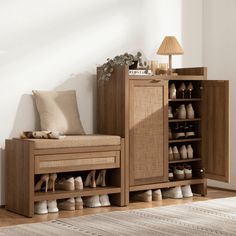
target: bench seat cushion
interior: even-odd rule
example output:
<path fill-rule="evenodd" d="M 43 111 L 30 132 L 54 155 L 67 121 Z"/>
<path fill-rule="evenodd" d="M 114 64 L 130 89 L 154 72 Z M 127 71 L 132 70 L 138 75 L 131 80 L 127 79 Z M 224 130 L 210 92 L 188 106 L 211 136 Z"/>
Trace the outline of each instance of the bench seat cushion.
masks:
<path fill-rule="evenodd" d="M 119 145 L 121 144 L 121 140 L 120 136 L 106 135 L 77 135 L 75 136 L 66 136 L 61 138 L 57 140 L 53 139 L 31 139 L 35 144 L 35 149 L 42 149 L 59 148 L 63 148 L 84 147 L 105 146 L 113 146 Z"/>

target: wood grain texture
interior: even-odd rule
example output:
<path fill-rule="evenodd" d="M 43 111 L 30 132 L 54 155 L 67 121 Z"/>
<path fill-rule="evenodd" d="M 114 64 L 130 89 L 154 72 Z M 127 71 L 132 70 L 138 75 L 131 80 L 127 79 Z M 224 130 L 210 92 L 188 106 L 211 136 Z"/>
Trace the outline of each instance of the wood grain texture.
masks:
<path fill-rule="evenodd" d="M 32 217 L 34 213 L 34 202 L 37 201 L 59 199 L 81 196 L 89 196 L 103 194 L 111 194 L 111 202 L 115 204 L 123 206 L 125 203 L 125 188 L 124 151 L 124 139 L 121 140 L 121 145 L 113 147 L 113 151 L 110 146 L 92 148 L 90 152 L 88 147 L 81 147 L 81 151 L 77 148 L 62 148 L 66 150 L 56 148 L 48 149 L 35 149 L 35 143 L 29 140 L 14 139 L 12 140 L 6 140 L 6 209 L 21 214 L 25 216 Z M 54 173 L 90 170 L 93 169 L 108 169 L 107 179 L 112 179 L 107 187 L 100 187 L 92 189 L 86 188 L 82 191 L 74 191 L 38 192 L 34 193 L 34 178 L 36 174 L 49 173 Z M 122 170 L 120 169 L 122 165 Z"/>
<path fill-rule="evenodd" d="M 228 182 L 229 180 L 229 81 L 215 81 L 212 80 L 208 81 L 203 81 L 202 119 L 202 151 L 203 165 L 206 170 L 206 176 L 211 179 L 223 181 Z"/>
<path fill-rule="evenodd" d="M 167 81 L 162 81 L 153 83 L 152 80 L 144 81 L 145 80 L 136 81 L 130 80 L 130 158 L 130 185 L 146 184 L 148 183 L 163 182 L 168 180 L 167 175 L 167 141 L 168 143 L 166 132 L 168 129 L 167 122 Z"/>
<path fill-rule="evenodd" d="M 6 174 L 5 179 L 6 183 L 5 184 L 6 188 L 5 192 L 6 196 L 6 209 L 27 216 L 33 216 L 34 206 L 33 200 L 34 194 L 34 166 L 33 147 L 33 143 L 21 140 L 22 141 L 12 140 L 6 140 Z"/>
<path fill-rule="evenodd" d="M 58 154 L 42 155 L 35 155 L 35 174 L 51 173 L 71 171 L 88 170 L 97 169 L 120 168 L 120 151 L 108 151 L 106 152 L 99 152 L 77 153 Z"/>

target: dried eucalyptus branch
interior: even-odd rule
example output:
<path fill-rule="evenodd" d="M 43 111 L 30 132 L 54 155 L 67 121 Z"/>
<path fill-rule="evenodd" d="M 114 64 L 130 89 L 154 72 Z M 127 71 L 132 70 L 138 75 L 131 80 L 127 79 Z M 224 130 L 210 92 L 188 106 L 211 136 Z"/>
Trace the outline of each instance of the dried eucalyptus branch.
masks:
<path fill-rule="evenodd" d="M 123 55 L 116 56 L 112 59 L 108 58 L 106 63 L 104 63 L 101 67 L 100 80 L 109 80 L 114 69 L 112 68 L 116 65 L 126 65 L 130 66 L 134 64 L 136 62 L 141 62 L 141 56 L 142 56 L 141 52 L 137 52 L 137 54 L 135 55 L 130 54 L 126 53 L 122 54 Z"/>

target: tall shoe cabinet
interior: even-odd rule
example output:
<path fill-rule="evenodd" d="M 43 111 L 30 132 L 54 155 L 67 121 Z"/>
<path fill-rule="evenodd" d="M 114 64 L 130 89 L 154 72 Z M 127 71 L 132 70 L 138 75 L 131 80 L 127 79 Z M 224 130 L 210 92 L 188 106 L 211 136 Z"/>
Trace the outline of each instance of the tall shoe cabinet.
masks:
<path fill-rule="evenodd" d="M 148 76 L 139 76 L 129 75 L 129 70 L 127 66 L 116 66 L 109 81 L 99 80 L 100 67 L 97 71 L 97 125 L 98 133 L 118 135 L 125 139 L 125 174 L 126 204 L 129 204 L 129 193 L 142 190 L 164 188 L 190 184 L 194 192 L 202 195 L 206 195 L 206 190 L 207 178 L 227 182 L 229 181 L 229 81 L 225 80 L 207 80 L 207 72 L 206 68 L 183 68 L 173 70 L 179 75 L 175 76 L 164 75 Z M 173 126 L 177 123 L 192 123 L 196 133 L 195 137 L 186 139 L 168 140 L 168 128 Z M 194 150 L 194 159 L 168 161 L 168 150 L 169 146 L 178 145 L 191 144 Z M 176 181 L 170 181 L 168 178 L 168 171 L 170 166 L 183 163 L 190 164 L 193 170 L 193 178 L 191 179 Z M 188 83 L 191 81 L 194 86 L 194 92 L 192 98 L 185 98 L 169 99 L 168 94 L 168 88 L 171 83 L 175 83 L 177 87 L 181 82 Z M 168 119 L 168 106 L 176 107 L 181 104 L 187 104 L 192 102 L 196 115 L 194 119 Z M 205 169 L 205 176 L 197 174 L 199 169 Z"/>

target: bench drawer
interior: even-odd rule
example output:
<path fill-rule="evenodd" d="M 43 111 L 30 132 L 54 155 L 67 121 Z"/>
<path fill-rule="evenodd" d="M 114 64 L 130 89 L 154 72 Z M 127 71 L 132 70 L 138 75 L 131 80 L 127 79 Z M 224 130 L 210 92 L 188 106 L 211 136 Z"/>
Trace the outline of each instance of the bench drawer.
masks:
<path fill-rule="evenodd" d="M 35 174 L 49 173 L 60 172 L 74 171 L 87 170 L 99 169 L 116 168 L 120 168 L 120 151 L 107 151 L 105 152 L 97 152 L 77 153 L 59 154 L 39 155 L 35 155 Z"/>

